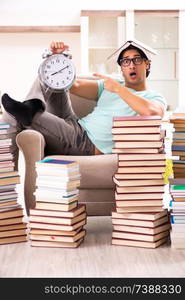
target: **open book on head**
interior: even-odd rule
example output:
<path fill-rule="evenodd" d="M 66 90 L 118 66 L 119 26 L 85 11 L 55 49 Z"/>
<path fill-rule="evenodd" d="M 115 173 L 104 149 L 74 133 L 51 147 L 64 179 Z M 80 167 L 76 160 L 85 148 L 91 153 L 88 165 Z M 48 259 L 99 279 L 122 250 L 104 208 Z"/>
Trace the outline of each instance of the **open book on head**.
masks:
<path fill-rule="evenodd" d="M 128 40 L 119 48 L 108 57 L 107 60 L 112 59 L 114 59 L 116 61 L 118 60 L 119 56 L 123 50 L 127 49 L 130 45 L 134 46 L 138 48 L 143 51 L 146 56 L 148 60 L 151 60 L 152 55 L 156 55 L 157 54 L 156 50 L 155 50 L 149 46 L 135 39 L 132 39 Z"/>

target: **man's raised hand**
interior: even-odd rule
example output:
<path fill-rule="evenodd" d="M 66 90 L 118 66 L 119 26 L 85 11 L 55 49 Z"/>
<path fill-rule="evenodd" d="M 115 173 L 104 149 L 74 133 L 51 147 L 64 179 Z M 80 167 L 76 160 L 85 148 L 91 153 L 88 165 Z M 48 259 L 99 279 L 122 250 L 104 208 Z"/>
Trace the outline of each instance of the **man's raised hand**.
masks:
<path fill-rule="evenodd" d="M 65 44 L 62 42 L 56 42 L 52 41 L 50 45 L 50 50 L 51 50 L 53 54 L 58 54 L 63 52 L 67 50 L 69 50 L 69 46 Z"/>

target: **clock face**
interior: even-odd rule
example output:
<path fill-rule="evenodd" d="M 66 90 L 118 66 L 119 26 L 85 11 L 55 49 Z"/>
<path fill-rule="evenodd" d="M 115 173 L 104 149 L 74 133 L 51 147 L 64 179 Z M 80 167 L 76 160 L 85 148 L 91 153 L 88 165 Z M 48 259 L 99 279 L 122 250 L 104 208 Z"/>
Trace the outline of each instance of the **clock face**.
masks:
<path fill-rule="evenodd" d="M 67 57 L 62 54 L 54 54 L 56 55 L 52 55 L 43 62 L 40 69 L 40 77 L 41 79 L 45 84 L 47 86 L 54 90 L 61 90 L 70 88 L 74 80 L 75 76 L 75 68 L 71 60 Z"/>

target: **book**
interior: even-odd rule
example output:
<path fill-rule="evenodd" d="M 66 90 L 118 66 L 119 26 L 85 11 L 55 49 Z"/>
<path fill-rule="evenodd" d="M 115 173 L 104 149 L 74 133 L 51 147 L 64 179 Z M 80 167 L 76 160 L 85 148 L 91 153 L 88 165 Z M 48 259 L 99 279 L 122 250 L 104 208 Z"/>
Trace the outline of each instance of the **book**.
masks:
<path fill-rule="evenodd" d="M 3 219 L 6 219 L 19 217 L 24 215 L 23 210 L 23 208 L 20 208 L 16 209 L 12 209 L 2 210 L 4 211 L 0 210 L 0 225 L 3 225 Z"/>
<path fill-rule="evenodd" d="M 3 238 L 16 236 L 20 236 L 28 234 L 27 233 L 27 229 L 25 228 L 20 229 L 14 230 L 0 231 L 0 239 Z"/>
<path fill-rule="evenodd" d="M 8 137 L 6 136 L 13 134 L 11 133 L 16 133 L 17 131 L 18 130 L 14 127 L 10 127 L 8 128 L 0 128 L 0 138 L 3 134 L 4 138 L 3 136 L 4 139 Z"/>
<path fill-rule="evenodd" d="M 71 231 L 75 230 L 80 227 L 84 226 L 86 223 L 86 219 L 83 220 L 72 225 L 55 224 L 50 223 L 46 223 L 32 222 L 30 220 L 29 225 L 30 228 L 43 229 L 54 230 L 67 231 Z"/>
<path fill-rule="evenodd" d="M 112 211 L 112 218 L 124 219 L 135 220 L 142 220 L 155 221 L 163 217 L 168 215 L 168 213 L 167 209 L 164 209 L 160 212 L 152 212 L 148 213 L 144 212 L 138 213 L 119 213 L 115 211 Z"/>
<path fill-rule="evenodd" d="M 153 212 L 160 212 L 164 210 L 163 206 L 142 206 L 144 207 L 138 206 L 134 206 L 136 207 L 116 207 L 116 211 L 119 213 L 134 213 L 132 212 L 136 213 L 137 212 L 141 213 L 148 212 L 146 213 Z"/>
<path fill-rule="evenodd" d="M 139 176 L 140 179 L 163 179 L 163 175 L 160 173 L 151 173 L 153 174 L 147 173 L 143 173 L 145 174 L 140 173 Z M 136 173 L 130 174 L 126 173 L 128 174 L 120 173 L 115 173 L 114 176 L 117 179 L 133 179 L 131 180 L 136 179 L 134 180 L 138 179 L 138 174 Z"/>
<path fill-rule="evenodd" d="M 146 142 L 142 141 L 122 141 L 118 140 L 120 141 L 114 141 L 114 147 L 117 148 L 126 148 L 124 149 L 133 148 L 133 149 L 140 148 L 144 148 L 145 150 L 146 146 Z M 147 148 L 161 148 L 163 146 L 163 142 L 162 140 L 160 141 L 148 141 L 147 144 Z M 178 147 L 180 147 L 179 145 Z"/>
<path fill-rule="evenodd" d="M 153 180 L 148 179 L 140 180 L 141 179 L 133 180 L 124 180 L 115 178 L 115 176 L 113 176 L 113 182 L 119 187 L 128 187 L 128 186 L 132 187 L 141 186 L 149 186 L 164 185 L 164 179 L 151 179 Z"/>
<path fill-rule="evenodd" d="M 122 201 L 117 200 L 116 203 L 116 207 L 133 207 L 137 206 L 135 207 L 142 206 L 140 207 L 157 206 L 162 206 L 163 204 L 163 200 L 147 200 L 149 199 L 141 200 L 129 200 L 131 201 L 124 199 L 126 200 L 120 200 Z"/>
<path fill-rule="evenodd" d="M 18 176 L 13 177 L 1 178 L 0 179 L 0 185 L 13 184 L 19 184 L 20 182 L 20 177 Z"/>
<path fill-rule="evenodd" d="M 69 211 L 53 210 L 35 209 L 30 209 L 30 213 L 31 215 L 50 216 L 56 216 L 60 217 L 73 218 L 77 216 L 86 211 L 86 206 L 83 204 L 77 204 L 79 205 L 75 208 Z"/>
<path fill-rule="evenodd" d="M 135 154 L 143 153 L 150 154 L 148 153 L 157 154 L 163 151 L 163 149 L 161 148 L 119 148 L 113 147 L 112 149 L 112 153 L 116 153 L 117 154 L 122 153 L 126 154 L 130 153 L 128 154 L 134 153 L 132 154 L 136 153 Z"/>
<path fill-rule="evenodd" d="M 135 199 L 142 200 L 146 199 L 145 200 L 149 199 L 153 200 L 151 199 L 163 199 L 163 197 L 164 193 L 157 192 L 149 193 L 130 193 L 126 194 L 122 193 L 117 193 L 119 192 L 115 191 L 115 199 L 118 200 L 130 200 Z M 116 189 L 118 188 L 117 186 Z"/>
<path fill-rule="evenodd" d="M 112 245 L 129 246 L 145 248 L 156 248 L 165 243 L 168 241 L 168 237 L 166 237 L 154 242 L 142 241 L 130 240 L 114 238 L 112 240 Z"/>
<path fill-rule="evenodd" d="M 0 122 L 0 129 L 6 129 L 10 128 L 11 124 L 10 126 L 10 123 L 4 122 Z"/>
<path fill-rule="evenodd" d="M 171 149 L 172 147 L 172 155 L 174 151 L 180 152 L 178 151 L 180 151 L 184 152 L 185 150 L 185 145 L 173 145 L 173 143 Z M 177 153 L 176 155 L 178 155 Z"/>
<path fill-rule="evenodd" d="M 164 153 L 157 153 L 155 154 L 119 154 L 119 158 L 118 156 L 119 161 L 138 161 L 136 160 L 142 161 L 147 160 L 145 161 L 150 161 L 165 160 L 166 158 L 166 154 Z"/>
<path fill-rule="evenodd" d="M 112 217 L 112 224 L 115 225 L 123 225 L 132 227 L 134 226 L 141 227 L 154 228 L 159 226 L 163 224 L 168 222 L 169 224 L 169 216 L 167 215 L 164 216 L 159 218 L 155 220 L 150 220 L 134 219 L 120 218 L 116 218 Z"/>
<path fill-rule="evenodd" d="M 136 226 L 120 225 L 113 225 L 113 230 L 116 231 L 132 233 L 138 233 L 142 234 L 155 236 L 155 235 L 165 231 L 170 230 L 171 226 L 171 224 L 169 223 L 165 223 L 165 224 L 151 228 L 145 227 Z"/>
<path fill-rule="evenodd" d="M 150 134 L 113 134 L 113 141 L 159 141 L 166 136 L 164 134 L 161 130 L 161 132 L 157 134 L 154 133 Z"/>
<path fill-rule="evenodd" d="M 63 204 L 65 203 L 56 203 L 44 202 L 36 201 L 35 208 L 36 209 L 53 210 L 57 210 L 66 212 L 71 210 L 77 207 L 78 203 L 79 202 L 75 201 L 70 203 Z"/>
<path fill-rule="evenodd" d="M 24 217 L 22 216 L 20 217 L 12 217 L 5 219 L 1 219 L 0 222 L 0 226 L 3 226 L 17 224 L 24 223 Z"/>
<path fill-rule="evenodd" d="M 180 131 L 178 132 L 174 132 L 173 135 L 173 140 L 176 139 L 185 139 L 185 131 Z"/>
<path fill-rule="evenodd" d="M 45 158 L 45 159 L 38 161 L 35 163 L 36 168 L 41 167 L 41 166 L 44 167 L 48 168 L 49 167 L 62 168 L 66 169 L 71 168 L 78 167 L 78 163 L 76 161 L 62 160 L 57 159 Z"/>
<path fill-rule="evenodd" d="M 72 225 L 85 219 L 86 217 L 86 213 L 83 213 L 79 215 L 72 218 L 60 217 L 47 216 L 41 215 L 30 215 L 29 217 L 29 221 L 32 222 L 46 223 L 66 225 Z"/>
<path fill-rule="evenodd" d="M 135 193 L 146 193 L 155 192 L 153 193 L 160 192 L 164 192 L 164 187 L 165 189 L 164 182 L 162 185 L 144 186 L 130 186 L 132 187 L 124 186 L 116 186 L 116 189 L 117 193 L 122 193 L 126 194 Z M 125 199 L 127 196 L 128 195 L 125 195 Z M 150 199 L 149 197 L 148 199 Z M 145 198 L 146 200 L 146 197 Z"/>
<path fill-rule="evenodd" d="M 113 117 L 113 123 L 112 127 L 126 127 L 135 126 L 133 127 L 140 126 L 138 127 L 145 126 L 160 126 L 162 122 L 161 117 L 159 116 L 131 116 L 123 117 L 119 116 L 121 117 Z"/>
<path fill-rule="evenodd" d="M 156 160 L 148 161 L 147 160 L 141 161 L 138 160 L 134 161 L 130 161 L 122 160 L 124 161 L 119 160 L 118 162 L 118 166 L 120 167 L 137 166 L 141 167 L 150 166 L 163 166 L 163 168 L 166 164 L 166 160 L 158 160 L 154 161 Z"/>
<path fill-rule="evenodd" d="M 12 205 L 16 205 L 17 204 L 17 200 L 15 199 L 16 200 L 9 199 L 7 200 L 0 200 L 0 209 L 3 208 L 11 207 Z"/>
<path fill-rule="evenodd" d="M 171 228 L 172 232 L 176 233 L 177 232 L 181 232 L 185 233 L 185 224 L 171 224 Z"/>
<path fill-rule="evenodd" d="M 119 167 L 118 165 L 117 173 L 128 173 L 126 174 L 132 173 L 130 174 L 134 173 L 138 174 L 143 173 L 141 174 L 146 173 L 164 173 L 165 171 L 165 166 L 151 166 L 153 167 L 147 166 L 138 168 L 137 166 L 135 167 Z"/>
<path fill-rule="evenodd" d="M 184 155 L 185 155 L 185 151 L 172 151 L 172 155 L 176 156 L 177 155 L 181 155 L 179 156 Z"/>
<path fill-rule="evenodd" d="M 64 248 L 76 248 L 82 243 L 83 239 L 83 238 L 79 240 L 74 242 L 57 242 L 53 241 L 55 242 L 47 241 L 41 241 L 31 240 L 31 246 L 36 247 L 49 247 L 62 248 L 66 247 Z"/>
<path fill-rule="evenodd" d="M 57 236 L 55 235 L 64 236 L 75 236 L 78 232 L 82 230 L 83 227 L 80 227 L 75 230 L 71 231 L 67 231 L 55 230 L 43 229 L 31 228 L 30 230 L 30 234 L 45 235 L 53 235 Z"/>
<path fill-rule="evenodd" d="M 6 146 L 12 145 L 12 139 L 8 138 L 6 139 L 0 139 L 0 145 L 4 147 L 5 146 Z"/>
<path fill-rule="evenodd" d="M 60 196 L 56 197 L 52 197 L 52 195 L 45 195 L 47 196 L 39 195 L 34 193 L 36 197 L 36 201 L 39 202 L 57 203 L 60 204 L 69 204 L 73 202 L 78 201 L 78 196 L 74 195 L 75 196 L 61 197 L 63 196 L 59 197 Z"/>
<path fill-rule="evenodd" d="M 8 231 L 22 229 L 26 229 L 27 227 L 27 223 L 19 223 L 17 224 L 5 225 L 1 225 L 0 228 L 0 232 L 3 231 Z"/>
<path fill-rule="evenodd" d="M 116 60 L 117 61 L 119 56 L 123 50 L 124 50 L 130 46 L 131 45 L 136 46 L 134 47 L 138 48 L 143 51 L 146 56 L 149 60 L 151 59 L 151 55 L 155 55 L 157 54 L 156 50 L 152 49 L 151 47 L 136 39 L 131 39 L 133 40 L 128 40 L 108 57 L 107 60 L 112 59 Z"/>
<path fill-rule="evenodd" d="M 53 235 L 36 234 L 30 233 L 29 238 L 30 236 L 30 240 L 44 241 L 59 242 L 66 242 L 73 243 L 84 237 L 86 233 L 86 230 L 81 230 L 81 231 L 76 234 L 77 235 L 71 236 Z"/>
<path fill-rule="evenodd" d="M 159 126 L 151 126 L 147 127 L 147 126 L 142 127 L 136 126 L 138 127 L 112 127 L 112 134 L 133 134 L 140 133 L 138 134 L 145 133 L 143 134 L 152 133 L 150 134 L 155 133 L 160 133 L 161 129 L 161 127 Z"/>
<path fill-rule="evenodd" d="M 62 188 L 58 188 L 47 186 L 41 186 L 38 188 L 36 188 L 36 190 L 34 194 L 35 196 L 39 195 L 51 197 L 55 198 L 58 197 L 66 197 L 74 195 L 78 195 L 79 194 L 79 190 L 76 188 L 70 188 L 66 190 L 67 189 Z"/>
<path fill-rule="evenodd" d="M 26 242 L 27 240 L 27 235 L 20 235 L 22 236 L 17 236 L 2 238 L 0 238 L 0 245 L 6 244 L 17 243 L 22 242 Z"/>
<path fill-rule="evenodd" d="M 136 233 L 125 232 L 117 231 L 113 230 L 112 234 L 112 238 L 116 238 L 130 240 L 138 240 L 143 241 L 154 242 L 159 240 L 165 237 L 169 236 L 169 230 L 164 231 L 156 234 L 150 235 L 146 234 Z"/>
<path fill-rule="evenodd" d="M 170 117 L 170 121 L 169 119 L 170 123 L 177 123 L 184 124 L 185 126 L 185 118 L 177 118 L 173 117 L 175 118 Z"/>
<path fill-rule="evenodd" d="M 56 181 L 40 179 L 38 176 L 36 179 L 36 186 L 38 187 L 42 186 L 43 187 L 47 187 L 49 185 L 50 187 L 64 189 L 68 190 L 73 189 L 80 186 L 80 180 L 75 180 L 67 182 L 61 181 Z"/>

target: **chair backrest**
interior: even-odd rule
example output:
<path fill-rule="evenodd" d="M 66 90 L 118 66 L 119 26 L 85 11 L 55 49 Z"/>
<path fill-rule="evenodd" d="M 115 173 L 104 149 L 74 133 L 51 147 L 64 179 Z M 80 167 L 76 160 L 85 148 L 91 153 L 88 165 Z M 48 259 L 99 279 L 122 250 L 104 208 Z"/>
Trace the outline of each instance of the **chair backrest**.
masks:
<path fill-rule="evenodd" d="M 70 94 L 70 97 L 73 109 L 74 109 L 74 111 L 79 118 L 81 118 L 87 115 L 92 112 L 92 111 L 96 105 L 96 101 L 92 100 L 88 100 L 88 99 L 77 96 L 73 94 Z"/>

